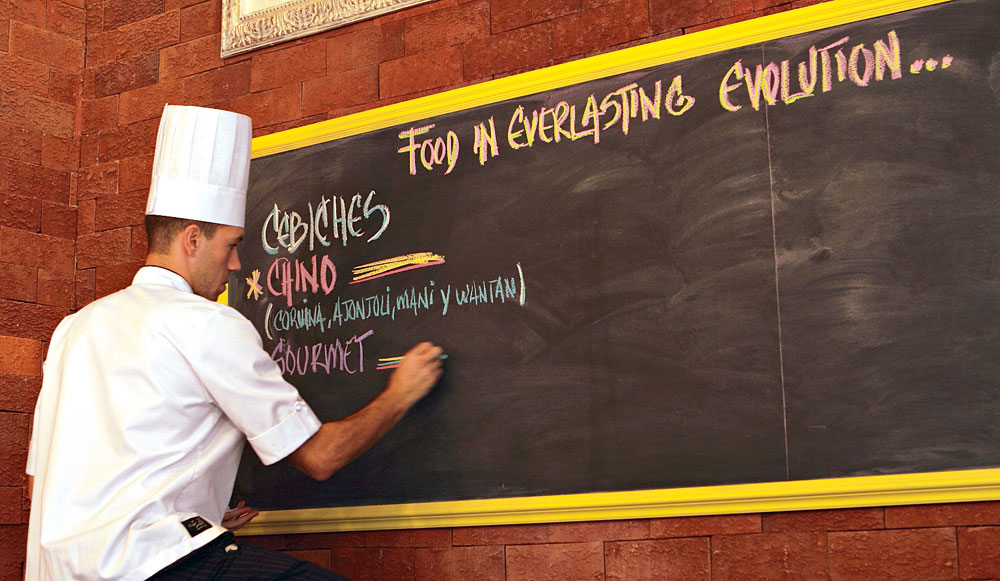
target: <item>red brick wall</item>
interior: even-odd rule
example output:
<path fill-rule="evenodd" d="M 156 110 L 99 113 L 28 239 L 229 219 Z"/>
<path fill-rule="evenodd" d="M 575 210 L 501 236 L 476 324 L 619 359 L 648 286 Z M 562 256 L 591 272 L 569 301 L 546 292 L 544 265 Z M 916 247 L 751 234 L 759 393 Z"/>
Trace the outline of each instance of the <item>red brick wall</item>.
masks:
<path fill-rule="evenodd" d="M 565 581 L 570 579 L 683 581 L 783 579 L 794 580 L 851 580 L 900 579 L 915 580 L 1000 579 L 1000 502 L 929 506 L 859 509 L 565 524 L 500 526 L 410 531 L 291 535 L 254 538 L 253 542 L 289 552 L 358 580 L 410 579 L 429 580 Z"/>
<path fill-rule="evenodd" d="M 141 225 L 159 113 L 166 102 L 227 108 L 252 115 L 257 136 L 490 79 L 816 2 L 797 0 L 443 0 L 230 59 L 219 59 L 221 0 L 0 0 L 0 580 L 21 576 L 28 506 L 23 473 L 32 409 L 40 385 L 41 363 L 48 338 L 62 316 L 127 284 L 147 251 Z M 710 578 L 871 579 L 1000 579 L 1000 503 L 977 504 L 594 523 L 263 537 L 259 541 L 362 579 L 706 579 Z"/>
<path fill-rule="evenodd" d="M 59 320 L 75 308 L 77 281 L 75 242 L 77 235 L 76 175 L 79 151 L 78 114 L 85 57 L 85 21 L 84 0 L 57 2 L 0 0 L 0 579 L 14 579 L 21 575 L 28 506 L 24 496 L 25 478 L 23 473 L 34 401 L 40 388 L 41 363 L 46 343 Z"/>

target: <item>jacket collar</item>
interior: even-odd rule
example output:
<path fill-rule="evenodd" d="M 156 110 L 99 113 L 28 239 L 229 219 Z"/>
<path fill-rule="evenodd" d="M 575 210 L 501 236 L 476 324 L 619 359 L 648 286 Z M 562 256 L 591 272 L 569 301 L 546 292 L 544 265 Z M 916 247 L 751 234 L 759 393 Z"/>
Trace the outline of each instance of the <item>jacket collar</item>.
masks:
<path fill-rule="evenodd" d="M 191 286 L 183 277 L 176 273 L 163 267 L 153 266 L 142 266 L 133 278 L 132 284 L 145 284 L 164 285 L 171 286 L 179 290 L 190 293 L 193 292 Z"/>

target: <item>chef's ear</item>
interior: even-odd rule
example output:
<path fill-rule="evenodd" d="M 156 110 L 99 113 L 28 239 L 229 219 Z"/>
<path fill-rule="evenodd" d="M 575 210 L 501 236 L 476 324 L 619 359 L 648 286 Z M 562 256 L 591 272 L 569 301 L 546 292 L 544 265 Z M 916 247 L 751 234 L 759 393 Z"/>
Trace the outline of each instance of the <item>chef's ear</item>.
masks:
<path fill-rule="evenodd" d="M 197 224 L 191 223 L 185 226 L 181 232 L 180 237 L 181 248 L 185 256 L 192 256 L 196 253 L 203 243 L 202 233 L 200 228 Z"/>

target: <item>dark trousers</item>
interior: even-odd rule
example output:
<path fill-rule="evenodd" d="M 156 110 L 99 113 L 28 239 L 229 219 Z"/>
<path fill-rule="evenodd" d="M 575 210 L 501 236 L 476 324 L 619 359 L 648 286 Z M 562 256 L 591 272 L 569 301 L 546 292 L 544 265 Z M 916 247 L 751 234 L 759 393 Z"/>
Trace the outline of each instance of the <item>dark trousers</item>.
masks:
<path fill-rule="evenodd" d="M 205 546 L 195 551 L 152 576 L 149 581 L 195 581 L 208 580 L 217 581 L 232 580 L 237 581 L 294 580 L 312 581 L 327 580 L 347 580 L 345 578 L 308 562 L 301 561 L 280 552 L 259 547 L 245 542 L 235 546 L 233 533 L 227 532 Z"/>

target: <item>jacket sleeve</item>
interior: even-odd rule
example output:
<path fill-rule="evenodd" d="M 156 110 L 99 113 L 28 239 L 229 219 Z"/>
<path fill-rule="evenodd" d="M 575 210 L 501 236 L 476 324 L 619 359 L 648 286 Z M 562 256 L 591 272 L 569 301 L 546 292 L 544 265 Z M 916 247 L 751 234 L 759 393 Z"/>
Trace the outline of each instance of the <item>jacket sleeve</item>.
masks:
<path fill-rule="evenodd" d="M 192 360 L 195 371 L 218 406 L 244 434 L 263 464 L 268 465 L 281 460 L 300 446 L 319 429 L 321 422 L 293 385 L 284 380 L 277 365 L 263 349 L 260 336 L 249 321 L 236 310 L 219 305 L 206 320 L 205 330 L 199 338 L 200 348 Z"/>

